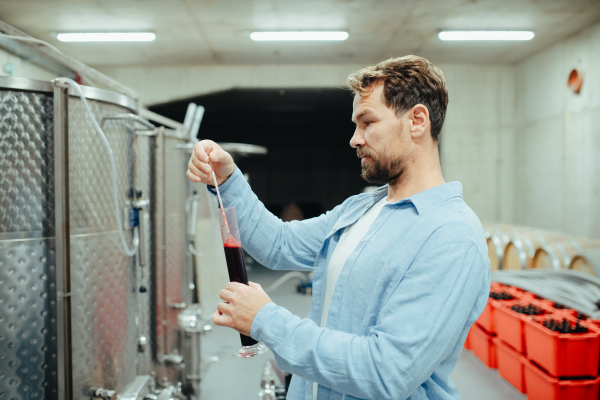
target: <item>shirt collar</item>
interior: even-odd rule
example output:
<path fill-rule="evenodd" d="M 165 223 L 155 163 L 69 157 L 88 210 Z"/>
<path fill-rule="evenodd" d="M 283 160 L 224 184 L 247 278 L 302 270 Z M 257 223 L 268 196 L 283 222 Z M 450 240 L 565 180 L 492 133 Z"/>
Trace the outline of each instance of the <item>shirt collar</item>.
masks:
<path fill-rule="evenodd" d="M 425 212 L 429 209 L 438 205 L 453 197 L 458 197 L 462 198 L 463 190 L 461 183 L 457 181 L 443 184 L 417 193 L 405 199 L 400 200 L 390 204 L 401 205 L 409 203 L 414 206 L 418 214 L 421 214 Z M 376 189 L 372 194 L 374 202 L 375 203 L 387 195 L 388 185 L 384 185 Z"/>

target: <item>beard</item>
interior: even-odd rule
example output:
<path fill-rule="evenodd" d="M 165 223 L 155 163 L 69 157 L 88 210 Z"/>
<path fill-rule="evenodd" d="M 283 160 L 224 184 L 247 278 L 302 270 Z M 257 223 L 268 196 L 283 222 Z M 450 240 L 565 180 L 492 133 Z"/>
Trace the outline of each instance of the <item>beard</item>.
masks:
<path fill-rule="evenodd" d="M 396 183 L 400 179 L 405 168 L 405 156 L 400 156 L 394 159 L 384 153 L 379 158 L 375 158 L 371 153 L 364 149 L 360 148 L 357 151 L 357 156 L 360 158 L 367 156 L 371 158 L 371 160 L 361 164 L 361 177 L 370 183 L 379 185 Z"/>

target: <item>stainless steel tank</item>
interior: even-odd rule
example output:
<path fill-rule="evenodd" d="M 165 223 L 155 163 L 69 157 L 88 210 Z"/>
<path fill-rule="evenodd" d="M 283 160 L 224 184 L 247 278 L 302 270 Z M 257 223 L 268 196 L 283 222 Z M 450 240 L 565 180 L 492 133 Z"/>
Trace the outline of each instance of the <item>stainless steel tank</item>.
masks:
<path fill-rule="evenodd" d="M 0 398 L 13 399 L 46 399 L 57 398 L 57 350 L 55 266 L 54 186 L 53 111 L 53 92 L 51 84 L 29 81 L 22 79 L 0 77 L 0 84 Z"/>
<path fill-rule="evenodd" d="M 123 254 L 113 201 L 113 186 L 108 154 L 85 111 L 81 100 L 63 82 L 42 82 L 10 77 L 0 77 L 0 399 L 64 399 L 112 398 L 116 395 L 149 392 L 154 389 L 152 371 L 166 388 L 174 392 L 182 377 L 183 363 L 176 365 L 178 349 L 178 313 L 191 303 L 191 260 L 185 248 L 185 154 L 176 148 L 182 139 L 163 130 L 151 130 L 136 123 L 138 102 L 120 94 L 93 88 L 82 89 L 96 121 L 101 124 L 114 154 L 117 173 L 117 194 L 125 222 L 128 209 L 140 208 L 140 249 L 133 258 Z M 132 245 L 134 228 L 125 226 L 127 242 Z"/>

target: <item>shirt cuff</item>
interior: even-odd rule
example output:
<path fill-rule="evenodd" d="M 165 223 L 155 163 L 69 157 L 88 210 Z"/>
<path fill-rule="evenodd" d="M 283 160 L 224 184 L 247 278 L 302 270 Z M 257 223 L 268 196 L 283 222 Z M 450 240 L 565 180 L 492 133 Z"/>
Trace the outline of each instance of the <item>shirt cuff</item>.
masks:
<path fill-rule="evenodd" d="M 288 310 L 275 304 L 273 301 L 263 306 L 256 315 L 252 324 L 250 336 L 254 339 L 263 343 L 269 348 L 273 350 L 278 346 L 281 340 L 281 332 L 287 321 L 292 315 Z"/>
<path fill-rule="evenodd" d="M 245 183 L 245 179 L 240 169 L 236 165 L 236 167 L 233 173 L 227 180 L 227 181 L 219 186 L 219 190 L 222 197 L 225 195 L 230 187 L 233 186 Z M 212 194 L 216 196 L 217 192 L 215 187 L 207 183 L 207 188 Z"/>

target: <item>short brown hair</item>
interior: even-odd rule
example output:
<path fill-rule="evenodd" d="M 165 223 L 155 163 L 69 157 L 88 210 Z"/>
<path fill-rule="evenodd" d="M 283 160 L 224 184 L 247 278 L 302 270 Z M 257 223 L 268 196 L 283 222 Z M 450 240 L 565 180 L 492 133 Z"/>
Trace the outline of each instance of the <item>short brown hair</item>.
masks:
<path fill-rule="evenodd" d="M 384 94 L 385 104 L 396 111 L 399 116 L 409 110 L 417 104 L 424 104 L 429 110 L 431 125 L 431 134 L 434 141 L 438 141 L 444 120 L 448 101 L 448 95 L 442 71 L 424 58 L 412 55 L 389 59 L 374 66 L 364 68 L 348 76 L 348 83 L 355 94 L 362 94 L 369 91 L 373 84 L 379 81 L 384 80 Z"/>

